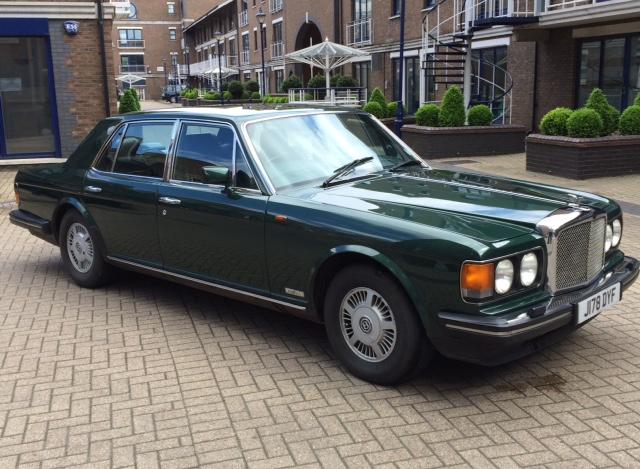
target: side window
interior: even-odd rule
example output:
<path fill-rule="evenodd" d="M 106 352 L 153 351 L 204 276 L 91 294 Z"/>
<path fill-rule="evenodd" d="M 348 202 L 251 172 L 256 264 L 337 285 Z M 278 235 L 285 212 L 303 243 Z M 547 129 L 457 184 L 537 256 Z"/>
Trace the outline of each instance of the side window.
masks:
<path fill-rule="evenodd" d="M 117 173 L 159 178 L 163 178 L 164 167 L 168 149 L 170 145 L 173 125 L 172 123 L 133 123 L 128 126 L 119 150 L 113 171 Z"/>
<path fill-rule="evenodd" d="M 239 144 L 236 144 L 236 187 L 251 189 L 258 189 L 258 187 L 252 172 L 247 161 L 246 157 Z"/>
<path fill-rule="evenodd" d="M 176 152 L 174 172 L 172 178 L 173 180 L 190 182 L 205 183 L 205 176 L 203 168 L 212 166 L 225 167 L 233 170 L 233 152 L 235 141 L 235 135 L 232 129 L 223 125 L 207 125 L 186 123 L 182 126 Z"/>
<path fill-rule="evenodd" d="M 112 170 L 116 154 L 121 142 L 123 133 L 123 128 L 120 128 L 112 140 L 110 145 L 95 166 L 95 169 L 102 171 L 109 172 Z"/>

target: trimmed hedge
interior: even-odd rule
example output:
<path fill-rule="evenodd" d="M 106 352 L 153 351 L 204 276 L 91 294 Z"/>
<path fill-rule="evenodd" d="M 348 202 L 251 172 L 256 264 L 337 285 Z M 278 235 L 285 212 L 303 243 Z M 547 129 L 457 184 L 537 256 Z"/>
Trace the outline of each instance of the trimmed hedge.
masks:
<path fill-rule="evenodd" d="M 261 98 L 261 96 L 259 92 L 257 91 L 255 91 L 251 93 L 251 99 L 254 100 L 260 100 Z"/>
<path fill-rule="evenodd" d="M 380 89 L 376 87 L 377 88 L 374 88 L 369 98 L 369 102 L 374 102 L 378 103 L 385 111 L 387 108 L 387 103 L 385 98 L 384 95 Z"/>
<path fill-rule="evenodd" d="M 223 97 L 225 101 L 229 101 L 233 99 L 234 98 L 233 94 L 229 91 L 225 91 L 224 90 Z"/>
<path fill-rule="evenodd" d="M 241 99 L 244 91 L 244 87 L 240 81 L 235 80 L 228 83 L 228 91 L 232 96 L 233 98 L 237 99 Z"/>
<path fill-rule="evenodd" d="M 442 127 L 459 127 L 464 126 L 466 119 L 466 115 L 463 94 L 459 87 L 453 86 L 447 90 L 444 96 L 439 115 L 439 125 Z"/>
<path fill-rule="evenodd" d="M 440 108 L 435 104 L 427 104 L 420 107 L 416 113 L 415 117 L 417 125 L 422 126 L 436 127 L 439 126 L 439 120 Z"/>
<path fill-rule="evenodd" d="M 488 106 L 481 104 L 474 106 L 470 108 L 467 114 L 467 121 L 470 126 L 490 126 L 494 118 L 491 110 Z"/>
<path fill-rule="evenodd" d="M 591 93 L 585 105 L 585 108 L 589 108 L 595 110 L 602 119 L 603 125 L 600 136 L 610 135 L 618 129 L 619 113 L 614 107 L 610 105 L 601 89 L 597 88 L 594 88 Z"/>
<path fill-rule="evenodd" d="M 567 129 L 569 137 L 580 138 L 594 138 L 602 135 L 604 123 L 601 117 L 593 108 L 582 108 L 573 112 L 567 121 Z"/>
<path fill-rule="evenodd" d="M 620 133 L 624 135 L 640 135 L 640 104 L 629 107 L 625 110 L 620 119 Z M 638 98 L 636 101 L 640 101 Z"/>
<path fill-rule="evenodd" d="M 140 109 L 140 105 L 133 94 L 131 89 L 127 89 L 120 100 L 119 108 L 118 110 L 120 114 L 139 111 Z"/>
<path fill-rule="evenodd" d="M 387 117 L 395 117 L 397 113 L 398 102 L 396 101 L 392 101 L 387 104 L 387 111 L 386 113 Z M 406 106 L 403 106 L 404 113 L 407 114 L 408 110 Z"/>
<path fill-rule="evenodd" d="M 369 113 L 373 115 L 378 118 L 384 118 L 386 115 L 386 111 L 378 102 L 374 101 L 369 101 L 363 108 L 364 111 Z"/>
<path fill-rule="evenodd" d="M 257 81 L 253 80 L 250 80 L 244 83 L 244 89 L 250 93 L 259 92 L 260 88 L 260 87 Z"/>
<path fill-rule="evenodd" d="M 204 100 L 211 101 L 219 101 L 220 99 L 220 94 L 217 92 L 211 92 L 209 91 L 204 94 Z"/>
<path fill-rule="evenodd" d="M 325 76 L 321 75 L 313 75 L 315 76 L 311 77 L 309 81 L 307 86 L 310 88 L 326 88 L 326 80 Z"/>
<path fill-rule="evenodd" d="M 282 86 L 283 91 L 287 93 L 290 88 L 301 88 L 302 86 L 302 81 L 297 75 L 293 74 L 283 81 Z"/>
<path fill-rule="evenodd" d="M 571 109 L 563 107 L 558 107 L 545 114 L 540 123 L 540 130 L 543 134 L 551 136 L 567 136 L 567 121 L 573 112 Z"/>

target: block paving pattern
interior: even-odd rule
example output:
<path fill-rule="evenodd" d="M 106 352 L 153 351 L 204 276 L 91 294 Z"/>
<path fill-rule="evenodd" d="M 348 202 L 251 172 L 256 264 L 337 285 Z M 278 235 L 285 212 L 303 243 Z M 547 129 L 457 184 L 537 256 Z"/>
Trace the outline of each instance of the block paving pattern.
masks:
<path fill-rule="evenodd" d="M 124 273 L 111 287 L 95 290 L 81 289 L 72 284 L 62 270 L 58 250 L 8 223 L 14 171 L 0 169 L 0 468 L 88 467 L 92 468 L 285 467 L 580 467 L 640 467 L 640 283 L 626 293 L 623 304 L 605 313 L 561 343 L 538 354 L 504 366 L 484 368 L 438 358 L 425 375 L 393 389 L 375 386 L 351 377 L 332 356 L 322 326 L 139 275 Z M 640 177 L 590 183 L 593 190 L 608 184 L 631 202 L 639 202 Z M 639 257 L 640 217 L 627 216 L 624 249 Z"/>

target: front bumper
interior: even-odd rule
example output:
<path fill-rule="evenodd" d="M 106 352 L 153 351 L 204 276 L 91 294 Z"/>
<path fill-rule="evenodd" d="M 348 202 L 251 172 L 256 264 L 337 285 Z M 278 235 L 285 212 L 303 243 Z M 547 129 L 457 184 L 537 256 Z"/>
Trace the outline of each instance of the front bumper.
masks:
<path fill-rule="evenodd" d="M 445 333 L 439 337 L 434 345 L 446 356 L 465 361 L 486 365 L 496 365 L 513 360 L 534 352 L 555 342 L 588 322 L 577 324 L 576 317 L 577 304 L 597 292 L 620 282 L 622 291 L 626 290 L 639 277 L 640 261 L 626 256 L 623 261 L 607 272 L 591 285 L 583 289 L 556 296 L 545 302 L 498 317 L 469 315 L 443 311 L 438 314 L 439 323 L 444 329 Z"/>

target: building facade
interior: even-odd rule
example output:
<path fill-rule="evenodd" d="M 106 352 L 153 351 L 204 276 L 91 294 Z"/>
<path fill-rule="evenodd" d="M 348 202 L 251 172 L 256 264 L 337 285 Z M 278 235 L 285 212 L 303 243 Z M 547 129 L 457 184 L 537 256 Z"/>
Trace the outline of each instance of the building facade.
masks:
<path fill-rule="evenodd" d="M 524 125 L 533 130 L 545 112 L 557 106 L 577 107 L 583 103 L 593 87 L 601 87 L 612 104 L 622 110 L 639 91 L 640 47 L 640 0 L 405 0 L 406 16 L 404 62 L 399 62 L 401 0 L 218 0 L 208 12 L 185 29 L 185 46 L 194 58 L 189 73 L 193 79 L 206 77 L 205 71 L 217 70 L 218 54 L 230 76 L 242 80 L 261 80 L 263 51 L 267 93 L 278 93 L 285 78 L 293 72 L 306 84 L 312 72 L 310 67 L 288 62 L 284 55 L 326 39 L 366 50 L 371 56 L 341 68 L 340 73 L 354 76 L 363 87 L 382 89 L 388 99 L 398 99 L 399 92 L 411 114 L 423 103 L 439 101 L 447 88 L 453 85 L 463 87 L 469 103 L 486 103 L 493 109 L 497 121 Z M 208 85 L 215 88 L 217 82 L 209 80 Z M 399 81 L 401 67 L 403 77 L 401 87 Z M 261 27 L 259 11 L 264 13 Z"/>
<path fill-rule="evenodd" d="M 88 2 L 57 1 L 53 2 L 22 1 L 18 2 L 0 2 L 0 160 L 40 157 L 64 157 L 69 155 L 97 121 L 115 111 L 116 97 L 110 85 L 114 78 L 111 55 L 111 23 L 117 10 L 114 5 Z"/>

